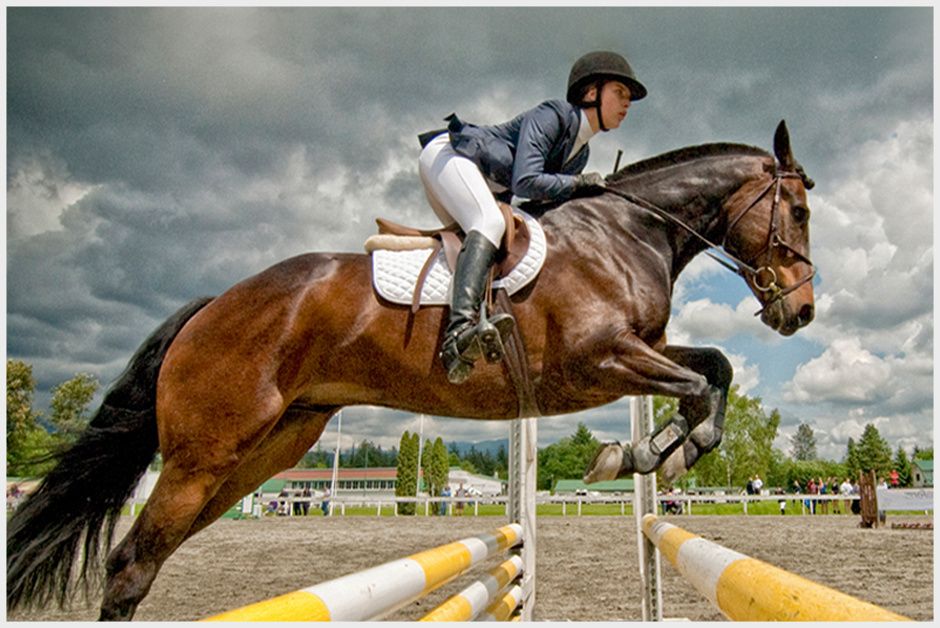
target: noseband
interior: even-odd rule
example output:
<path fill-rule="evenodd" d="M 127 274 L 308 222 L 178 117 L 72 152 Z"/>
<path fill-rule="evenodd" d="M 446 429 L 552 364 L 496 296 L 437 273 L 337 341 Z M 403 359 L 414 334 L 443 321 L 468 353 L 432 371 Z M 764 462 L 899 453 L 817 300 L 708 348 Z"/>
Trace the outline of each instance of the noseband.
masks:
<path fill-rule="evenodd" d="M 611 188 L 605 188 L 604 192 L 616 195 L 680 227 L 688 232 L 718 254 L 706 253 L 726 268 L 752 283 L 757 291 L 769 297 L 755 316 L 762 314 L 773 304 L 812 280 L 816 273 L 815 267 L 810 259 L 781 237 L 779 219 L 779 208 L 781 197 L 782 179 L 804 179 L 804 175 L 798 172 L 779 171 L 775 173 L 772 179 L 768 184 L 740 214 L 731 221 L 720 244 L 711 241 L 683 221 L 655 205 L 639 197 Z M 765 261 L 758 266 L 756 261 L 746 262 L 728 249 L 726 244 L 731 234 L 742 218 L 747 214 L 772 190 L 774 195 L 769 228 L 765 245 L 755 256 L 754 261 L 764 256 Z M 775 248 L 785 249 L 787 253 L 810 266 L 810 273 L 792 285 L 785 287 L 779 286 L 775 270 L 770 266 Z"/>

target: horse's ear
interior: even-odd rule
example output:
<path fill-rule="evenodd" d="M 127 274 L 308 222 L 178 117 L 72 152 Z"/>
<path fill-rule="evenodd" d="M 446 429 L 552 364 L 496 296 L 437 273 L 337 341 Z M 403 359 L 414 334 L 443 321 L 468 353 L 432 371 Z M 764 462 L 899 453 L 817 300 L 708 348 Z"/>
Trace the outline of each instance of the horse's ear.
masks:
<path fill-rule="evenodd" d="M 795 167 L 795 161 L 792 152 L 789 134 L 785 120 L 781 120 L 776 130 L 774 138 L 774 153 L 782 169 L 792 171 Z"/>

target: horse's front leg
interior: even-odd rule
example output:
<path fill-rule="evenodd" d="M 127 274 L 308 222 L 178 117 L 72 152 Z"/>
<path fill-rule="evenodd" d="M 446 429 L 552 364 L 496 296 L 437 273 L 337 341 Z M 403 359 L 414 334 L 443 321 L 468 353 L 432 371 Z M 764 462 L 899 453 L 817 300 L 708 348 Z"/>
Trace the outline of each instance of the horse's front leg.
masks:
<path fill-rule="evenodd" d="M 697 460 L 718 446 L 721 442 L 727 399 L 733 375 L 732 366 L 723 353 L 717 349 L 669 346 L 662 353 L 677 363 L 681 364 L 705 376 L 709 384 L 709 393 L 705 396 L 693 396 L 680 399 L 679 413 L 687 418 L 692 427 L 688 437 L 681 448 L 677 449 L 662 465 L 664 479 L 669 482 L 685 474 Z"/>
<path fill-rule="evenodd" d="M 685 472 L 678 463 L 690 436 L 694 433 L 697 440 L 712 447 L 719 441 L 725 401 L 731 377 L 731 366 L 718 350 L 670 347 L 659 354 L 639 339 L 629 335 L 619 336 L 617 351 L 601 363 L 602 373 L 621 373 L 629 384 L 623 391 L 627 394 L 658 394 L 680 397 L 680 411 L 655 432 L 632 444 L 606 443 L 600 447 L 585 472 L 584 480 L 588 483 L 613 479 L 636 473 L 652 473 L 672 457 L 671 473 Z M 690 463 L 699 457 L 704 447 L 697 447 L 689 453 Z M 638 379 L 644 384 L 637 388 Z"/>
<path fill-rule="evenodd" d="M 578 359 L 571 360 L 566 371 L 568 383 L 578 390 L 616 396 L 656 394 L 684 398 L 707 397 L 710 388 L 707 378 L 700 373 L 676 362 L 653 348 L 634 334 L 623 331 L 602 341 L 596 342 L 586 351 L 578 351 Z M 693 427 L 682 414 L 678 413 L 655 433 L 634 444 L 606 443 L 599 448 L 585 473 L 584 482 L 589 483 L 613 479 L 636 472 L 647 473 L 655 470 L 681 445 Z"/>

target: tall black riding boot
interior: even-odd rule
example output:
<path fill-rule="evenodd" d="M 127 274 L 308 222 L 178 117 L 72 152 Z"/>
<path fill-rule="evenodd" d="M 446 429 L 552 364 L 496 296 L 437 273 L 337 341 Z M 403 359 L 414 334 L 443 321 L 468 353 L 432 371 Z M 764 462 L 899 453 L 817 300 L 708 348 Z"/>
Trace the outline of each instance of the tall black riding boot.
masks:
<path fill-rule="evenodd" d="M 487 238 L 477 231 L 471 231 L 466 237 L 457 259 L 452 291 L 449 319 L 440 356 L 450 382 L 456 385 L 464 382 L 470 374 L 477 359 L 484 355 L 489 362 L 499 361 L 503 356 L 502 339 L 510 333 L 514 322 L 509 314 L 499 314 L 487 320 L 483 300 L 489 271 L 495 260 L 498 250 Z"/>

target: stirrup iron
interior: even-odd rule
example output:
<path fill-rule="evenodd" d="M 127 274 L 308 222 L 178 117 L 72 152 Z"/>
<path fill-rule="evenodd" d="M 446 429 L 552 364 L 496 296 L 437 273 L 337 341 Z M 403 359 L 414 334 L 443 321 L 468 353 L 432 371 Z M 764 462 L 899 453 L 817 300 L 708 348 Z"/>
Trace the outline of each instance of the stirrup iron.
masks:
<path fill-rule="evenodd" d="M 480 317 L 478 325 L 478 337 L 484 357 L 490 363 L 497 363 L 503 359 L 505 352 L 504 345 L 512 332 L 514 321 L 511 315 L 503 313 L 487 319 L 486 312 L 486 304 L 484 300 L 480 307 Z"/>

